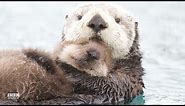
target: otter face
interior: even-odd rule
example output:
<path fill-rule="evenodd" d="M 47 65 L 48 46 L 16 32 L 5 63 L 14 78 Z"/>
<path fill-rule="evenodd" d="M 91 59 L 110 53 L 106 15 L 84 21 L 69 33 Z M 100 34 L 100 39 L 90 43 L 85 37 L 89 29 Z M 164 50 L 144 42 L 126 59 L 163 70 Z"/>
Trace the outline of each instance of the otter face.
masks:
<path fill-rule="evenodd" d="M 126 12 L 122 9 L 116 6 L 115 8 L 114 6 L 107 4 L 88 4 L 81 6 L 71 12 L 70 14 L 66 15 L 66 19 L 64 25 L 62 41 L 80 41 L 85 42 L 90 40 L 96 38 L 104 42 L 109 49 L 111 49 L 113 58 L 115 59 L 117 58 L 121 59 L 123 58 L 129 53 L 129 49 L 131 48 L 133 41 L 135 37 L 135 23 L 133 18 Z"/>
<path fill-rule="evenodd" d="M 59 53 L 58 52 L 57 59 L 58 57 L 57 62 L 63 62 L 68 64 L 72 66 L 81 71 L 83 71 L 93 76 L 107 76 L 108 73 L 111 67 L 111 63 L 112 61 L 110 52 L 108 52 L 107 48 L 103 45 L 96 42 L 87 42 L 89 43 L 81 44 L 76 44 L 72 43 L 72 44 L 65 45 Z"/>

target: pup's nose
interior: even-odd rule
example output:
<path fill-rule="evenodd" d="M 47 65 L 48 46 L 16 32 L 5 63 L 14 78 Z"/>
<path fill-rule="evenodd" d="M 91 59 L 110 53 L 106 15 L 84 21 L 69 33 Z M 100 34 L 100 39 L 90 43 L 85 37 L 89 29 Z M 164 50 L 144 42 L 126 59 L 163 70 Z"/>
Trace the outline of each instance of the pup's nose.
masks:
<path fill-rule="evenodd" d="M 90 60 L 93 59 L 94 59 L 98 60 L 100 57 L 100 53 L 94 49 L 91 49 L 87 51 L 88 57 Z"/>
<path fill-rule="evenodd" d="M 92 18 L 87 25 L 87 26 L 91 28 L 96 32 L 97 32 L 104 29 L 108 27 L 107 23 L 106 23 L 102 17 L 98 14 L 96 14 L 96 15 L 92 17 Z"/>

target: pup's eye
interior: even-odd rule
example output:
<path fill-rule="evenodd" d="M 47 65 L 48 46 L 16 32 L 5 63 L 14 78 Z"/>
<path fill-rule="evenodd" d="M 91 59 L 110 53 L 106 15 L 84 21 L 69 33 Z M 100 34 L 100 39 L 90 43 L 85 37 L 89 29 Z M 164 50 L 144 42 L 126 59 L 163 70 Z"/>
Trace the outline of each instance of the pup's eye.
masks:
<path fill-rule="evenodd" d="M 82 19 L 82 15 L 78 15 L 77 17 L 79 21 L 80 20 Z"/>
<path fill-rule="evenodd" d="M 115 18 L 115 22 L 118 23 L 120 23 L 120 18 Z"/>

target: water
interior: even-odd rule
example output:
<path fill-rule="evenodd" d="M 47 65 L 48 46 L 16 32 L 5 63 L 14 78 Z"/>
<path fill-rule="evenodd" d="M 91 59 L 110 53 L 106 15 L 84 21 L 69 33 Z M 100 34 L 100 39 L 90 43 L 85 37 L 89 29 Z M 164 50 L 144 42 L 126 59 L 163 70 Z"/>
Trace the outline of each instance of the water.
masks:
<path fill-rule="evenodd" d="M 145 104 L 185 104 L 185 35 L 185 13 L 184 15 L 185 7 L 185 2 L 113 2 L 116 4 L 123 6 L 128 9 L 131 13 L 135 15 L 139 22 L 140 38 L 141 49 L 143 53 L 143 66 L 145 69 L 145 76 L 143 77 L 146 88 L 144 90 L 144 96 Z M 59 40 L 61 36 L 63 24 L 64 17 L 67 12 L 72 8 L 79 4 L 79 2 L 12 2 L 0 2 L 0 50 L 11 49 L 19 49 L 25 47 L 35 47 L 42 48 L 48 51 L 52 50 Z"/>

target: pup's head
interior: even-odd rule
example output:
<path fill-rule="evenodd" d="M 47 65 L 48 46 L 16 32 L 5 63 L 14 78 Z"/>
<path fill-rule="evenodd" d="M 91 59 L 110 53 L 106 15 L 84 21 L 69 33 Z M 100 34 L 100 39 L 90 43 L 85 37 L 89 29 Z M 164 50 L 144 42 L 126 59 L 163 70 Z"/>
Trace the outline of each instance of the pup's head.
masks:
<path fill-rule="evenodd" d="M 123 9 L 117 6 L 114 6 L 109 4 L 105 4 L 99 3 L 101 4 L 87 4 L 79 7 L 75 9 L 70 13 L 66 15 L 66 17 L 63 32 L 62 40 L 65 41 L 83 41 L 85 42 L 93 39 L 103 41 L 106 45 L 112 52 L 113 53 L 111 53 L 114 59 L 123 59 L 128 54 L 131 47 L 133 43 L 135 36 L 135 22 L 131 15 L 130 15 Z"/>
<path fill-rule="evenodd" d="M 112 58 L 111 54 L 104 44 L 99 43 L 90 41 L 90 42 L 83 43 L 65 42 L 62 44 L 60 49 L 58 49 L 57 58 L 57 62 L 66 63 L 72 66 L 81 71 L 83 71 L 93 76 L 106 76 L 108 73 L 111 67 Z"/>

